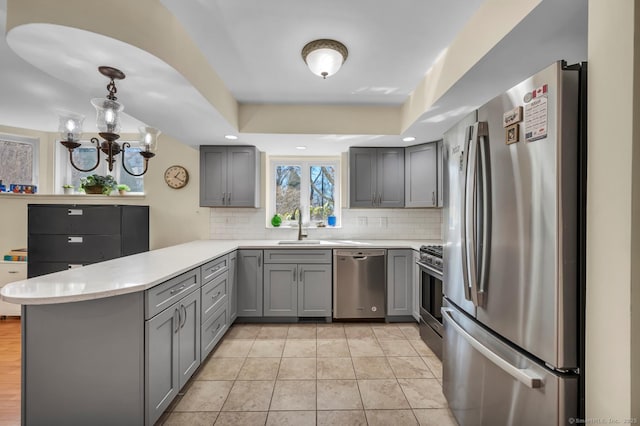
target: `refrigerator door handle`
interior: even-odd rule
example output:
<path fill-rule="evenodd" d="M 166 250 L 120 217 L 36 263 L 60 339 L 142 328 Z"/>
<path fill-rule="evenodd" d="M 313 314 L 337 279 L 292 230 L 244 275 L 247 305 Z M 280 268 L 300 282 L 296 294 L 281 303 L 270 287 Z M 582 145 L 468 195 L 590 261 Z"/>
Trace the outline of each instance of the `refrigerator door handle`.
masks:
<path fill-rule="evenodd" d="M 476 138 L 479 147 L 482 194 L 481 208 L 482 212 L 481 249 L 479 259 L 480 266 L 478 276 L 478 283 L 477 294 L 478 306 L 483 306 L 486 293 L 486 285 L 488 269 L 489 247 L 489 241 L 491 218 L 491 202 L 490 179 L 490 170 L 487 138 L 489 135 L 487 122 L 479 122 L 474 125 Z"/>
<path fill-rule="evenodd" d="M 477 168 L 478 158 L 478 122 L 472 126 L 472 134 L 469 146 L 467 160 L 467 173 L 465 185 L 465 235 L 468 274 L 471 290 L 471 299 L 476 307 L 479 307 L 478 294 L 478 288 L 477 247 L 477 203 L 478 199 L 477 194 L 477 176 L 478 172 Z"/>
<path fill-rule="evenodd" d="M 473 131 L 472 127 L 470 126 L 467 131 L 465 145 L 461 154 L 462 158 L 461 168 L 464 170 L 463 185 L 460 214 L 461 240 L 462 273 L 465 299 L 471 301 L 471 296 L 469 280 L 468 255 L 467 250 L 467 229 L 466 225 L 467 211 L 467 195 L 468 187 L 467 182 L 469 170 L 469 151 L 471 143 L 471 138 Z"/>
<path fill-rule="evenodd" d="M 521 369 L 513 365 L 498 355 L 464 330 L 454 319 L 452 315 L 453 309 L 444 307 L 441 310 L 443 314 L 443 319 L 461 336 L 475 349 L 494 364 L 512 377 L 531 389 L 543 387 L 543 380 L 539 376 L 529 369 Z"/>

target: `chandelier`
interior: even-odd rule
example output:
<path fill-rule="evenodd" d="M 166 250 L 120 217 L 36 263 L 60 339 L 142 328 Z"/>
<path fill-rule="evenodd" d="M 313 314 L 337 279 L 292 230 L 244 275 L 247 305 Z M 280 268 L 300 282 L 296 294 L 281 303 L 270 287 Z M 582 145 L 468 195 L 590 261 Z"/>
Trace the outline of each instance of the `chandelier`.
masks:
<path fill-rule="evenodd" d="M 329 39 L 319 39 L 307 43 L 303 48 L 301 54 L 303 59 L 311 71 L 324 79 L 336 73 L 341 67 L 346 60 L 348 55 L 348 51 L 345 45 L 338 41 Z"/>
<path fill-rule="evenodd" d="M 96 108 L 97 116 L 97 126 L 102 142 L 97 138 L 91 138 L 91 143 L 96 144 L 96 162 L 94 166 L 84 169 L 75 164 L 73 158 L 73 151 L 82 145 L 79 141 L 82 131 L 84 116 L 76 114 L 70 114 L 60 115 L 60 122 L 59 129 L 62 139 L 60 143 L 68 149 L 70 163 L 77 171 L 88 172 L 96 169 L 100 163 L 100 152 L 105 153 L 109 171 L 112 171 L 117 155 L 121 154 L 122 168 L 129 174 L 133 176 L 141 176 L 146 173 L 149 159 L 155 156 L 157 141 L 160 131 L 151 127 L 139 127 L 141 149 L 139 153 L 144 159 L 144 170 L 140 173 L 134 173 L 127 168 L 125 161 L 125 150 L 131 147 L 129 142 L 120 143 L 116 142 L 120 137 L 119 133 L 121 124 L 119 115 L 125 107 L 117 101 L 115 80 L 121 80 L 125 78 L 125 73 L 115 68 L 101 65 L 98 69 L 100 73 L 111 80 L 107 86 L 108 94 L 105 98 L 96 98 L 91 100 L 92 105 Z"/>

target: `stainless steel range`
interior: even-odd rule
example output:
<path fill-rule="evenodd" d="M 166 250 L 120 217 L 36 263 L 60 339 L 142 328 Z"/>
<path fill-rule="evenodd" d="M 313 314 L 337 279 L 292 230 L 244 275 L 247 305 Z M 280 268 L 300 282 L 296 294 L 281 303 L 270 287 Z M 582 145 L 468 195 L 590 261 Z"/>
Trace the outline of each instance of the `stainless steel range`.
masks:
<path fill-rule="evenodd" d="M 420 249 L 420 260 L 416 262 L 420 268 L 420 286 L 419 290 L 420 308 L 420 334 L 422 339 L 439 358 L 442 359 L 442 343 L 443 327 L 441 310 L 443 299 L 443 283 L 442 279 L 443 263 L 443 249 L 442 245 L 423 245 Z"/>

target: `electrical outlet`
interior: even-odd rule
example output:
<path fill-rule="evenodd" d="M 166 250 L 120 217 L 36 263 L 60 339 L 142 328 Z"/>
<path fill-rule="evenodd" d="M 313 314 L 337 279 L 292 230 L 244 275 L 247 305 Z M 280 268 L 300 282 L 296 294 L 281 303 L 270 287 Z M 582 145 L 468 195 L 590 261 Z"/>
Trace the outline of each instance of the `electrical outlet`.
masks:
<path fill-rule="evenodd" d="M 358 217 L 358 226 L 367 226 L 368 224 L 368 218 L 366 217 Z"/>
<path fill-rule="evenodd" d="M 382 228 L 387 228 L 388 221 L 387 217 L 380 217 L 379 223 L 379 227 Z"/>

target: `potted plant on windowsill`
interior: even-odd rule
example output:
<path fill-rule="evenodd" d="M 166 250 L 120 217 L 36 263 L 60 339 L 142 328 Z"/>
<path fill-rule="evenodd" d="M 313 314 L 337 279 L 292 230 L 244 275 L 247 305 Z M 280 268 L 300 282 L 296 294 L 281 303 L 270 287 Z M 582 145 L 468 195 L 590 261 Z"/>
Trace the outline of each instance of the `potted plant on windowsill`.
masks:
<path fill-rule="evenodd" d="M 68 184 L 65 184 L 61 187 L 63 187 L 63 193 L 66 195 L 72 195 L 74 192 L 74 188 L 73 186 Z"/>
<path fill-rule="evenodd" d="M 81 179 L 81 189 L 87 194 L 100 194 L 109 195 L 117 187 L 117 183 L 115 179 L 110 175 L 104 176 L 94 174 Z"/>
<path fill-rule="evenodd" d="M 118 184 L 116 187 L 120 195 L 125 195 L 125 193 L 131 190 L 129 186 L 125 184 Z"/>

